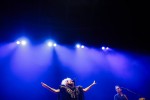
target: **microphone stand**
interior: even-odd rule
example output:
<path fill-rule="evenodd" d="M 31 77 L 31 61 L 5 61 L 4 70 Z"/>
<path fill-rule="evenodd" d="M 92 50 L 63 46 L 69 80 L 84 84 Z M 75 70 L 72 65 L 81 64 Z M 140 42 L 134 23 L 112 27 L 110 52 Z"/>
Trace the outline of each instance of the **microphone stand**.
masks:
<path fill-rule="evenodd" d="M 120 88 L 124 89 L 133 94 L 140 96 L 140 97 L 139 100 L 141 99 L 140 98 L 144 98 L 140 100 L 144 100 L 150 100 L 150 99 L 143 97 L 140 95 L 126 88 L 122 87 Z"/>
<path fill-rule="evenodd" d="M 121 88 L 126 90 L 130 92 L 131 93 L 136 94 L 134 95 L 138 94 L 126 88 L 122 87 Z"/>

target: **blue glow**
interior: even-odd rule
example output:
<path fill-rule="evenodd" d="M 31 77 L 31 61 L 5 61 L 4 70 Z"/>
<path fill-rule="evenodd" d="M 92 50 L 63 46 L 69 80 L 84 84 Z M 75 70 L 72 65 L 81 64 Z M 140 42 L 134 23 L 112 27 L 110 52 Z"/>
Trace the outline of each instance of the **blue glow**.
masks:
<path fill-rule="evenodd" d="M 149 88 L 148 87 L 150 82 L 149 78 L 150 74 L 150 70 L 148 66 L 150 65 L 149 61 L 150 57 L 147 55 L 143 55 L 131 53 L 122 52 L 118 51 L 114 51 L 106 53 L 98 49 L 94 48 L 89 48 L 79 49 L 71 48 L 64 46 L 57 45 L 57 48 L 53 49 L 44 44 L 35 46 L 27 46 L 24 48 L 16 46 L 16 43 L 12 43 L 0 46 L 0 57 L 1 71 L 0 75 L 3 80 L 1 83 L 2 87 L 1 88 L 3 91 L 1 96 L 8 99 L 13 98 L 16 100 L 42 100 L 57 99 L 57 96 L 49 91 L 43 88 L 40 83 L 42 81 L 55 88 L 59 87 L 62 79 L 66 77 L 76 78 L 76 84 L 85 87 L 92 83 L 94 80 L 98 83 L 87 92 L 85 94 L 86 99 L 89 100 L 93 99 L 98 100 L 109 100 L 113 99 L 113 96 L 116 93 L 114 87 L 117 83 L 122 86 L 131 88 L 131 90 L 135 90 L 140 93 L 142 91 L 145 95 L 149 95 Z M 105 95 L 110 94 L 111 96 Z M 134 98 L 133 96 L 129 98 Z"/>

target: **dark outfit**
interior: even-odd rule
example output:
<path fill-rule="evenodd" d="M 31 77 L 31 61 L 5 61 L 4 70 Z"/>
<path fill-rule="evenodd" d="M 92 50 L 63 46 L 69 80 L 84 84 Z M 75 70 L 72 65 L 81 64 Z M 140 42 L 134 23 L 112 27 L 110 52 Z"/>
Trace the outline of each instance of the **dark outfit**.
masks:
<path fill-rule="evenodd" d="M 121 95 L 119 94 L 117 94 L 114 96 L 114 100 L 128 100 L 125 94 Z"/>
<path fill-rule="evenodd" d="M 60 86 L 60 92 L 58 96 L 58 100 L 84 100 L 84 96 L 83 89 L 81 86 L 70 87 L 68 86 Z"/>

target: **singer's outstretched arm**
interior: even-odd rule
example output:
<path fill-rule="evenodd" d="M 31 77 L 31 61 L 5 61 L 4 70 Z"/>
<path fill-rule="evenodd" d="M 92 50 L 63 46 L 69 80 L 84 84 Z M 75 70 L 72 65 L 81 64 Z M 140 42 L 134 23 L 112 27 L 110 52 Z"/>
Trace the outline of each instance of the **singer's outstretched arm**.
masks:
<path fill-rule="evenodd" d="M 41 81 L 42 86 L 47 89 L 55 93 L 59 93 L 60 91 L 60 89 L 55 89 L 42 82 Z"/>
<path fill-rule="evenodd" d="M 92 84 L 82 90 L 85 92 L 88 91 L 90 88 L 96 84 L 95 80 Z"/>

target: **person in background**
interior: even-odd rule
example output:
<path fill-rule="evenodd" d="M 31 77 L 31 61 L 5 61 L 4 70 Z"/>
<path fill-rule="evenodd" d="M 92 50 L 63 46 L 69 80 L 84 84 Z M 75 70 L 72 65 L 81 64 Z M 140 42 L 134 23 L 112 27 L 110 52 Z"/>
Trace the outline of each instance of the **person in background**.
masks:
<path fill-rule="evenodd" d="M 117 85 L 116 84 L 115 89 L 117 93 L 116 95 L 115 93 L 114 100 L 128 100 L 127 96 L 124 94 L 123 93 L 121 88 L 119 88 L 121 87 Z"/>

